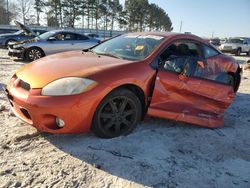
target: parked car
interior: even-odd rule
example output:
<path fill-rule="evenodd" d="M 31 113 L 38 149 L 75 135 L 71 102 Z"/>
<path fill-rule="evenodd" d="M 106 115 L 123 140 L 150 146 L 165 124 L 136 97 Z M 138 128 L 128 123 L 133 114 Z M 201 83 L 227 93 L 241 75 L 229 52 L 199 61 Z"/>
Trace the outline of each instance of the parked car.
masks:
<path fill-rule="evenodd" d="M 6 93 L 16 116 L 40 130 L 45 132 L 58 133 L 78 133 L 92 130 L 97 136 L 108 138 L 129 134 L 146 114 L 153 116 L 175 120 L 212 128 L 221 127 L 224 122 L 223 114 L 232 101 L 239 86 L 242 72 L 240 67 L 234 58 L 223 54 L 207 42 L 197 36 L 191 35 L 162 32 L 146 32 L 125 34 L 109 40 L 98 45 L 87 52 L 73 51 L 48 56 L 24 66 L 15 73 L 7 86 Z"/>
<path fill-rule="evenodd" d="M 231 38 L 221 45 L 219 48 L 222 52 L 230 53 L 234 54 L 238 56 L 242 53 L 247 53 L 250 57 L 250 38 L 239 37 L 237 38 Z"/>
<path fill-rule="evenodd" d="M 9 46 L 9 56 L 12 56 L 32 61 L 51 54 L 68 51 L 74 50 L 78 50 L 87 49 L 98 44 L 100 42 L 99 40 L 90 38 L 84 35 L 68 31 L 60 30 L 53 30 L 40 35 L 34 39 L 17 43 L 11 43 Z"/>
<path fill-rule="evenodd" d="M 12 33 L 19 31 L 17 30 L 19 29 L 12 29 L 4 28 L 0 28 L 0 34 L 2 34 L 9 33 L 7 34 Z"/>
<path fill-rule="evenodd" d="M 20 28 L 20 30 L 15 32 L 16 33 L 12 33 L 0 34 L 0 48 L 7 48 L 10 43 L 26 40 L 35 38 L 36 37 L 41 34 L 46 32 L 45 30 L 35 29 L 37 30 L 32 30 L 20 23 L 16 21 L 15 20 L 15 24 Z"/>
<path fill-rule="evenodd" d="M 97 34 L 91 33 L 86 33 L 84 34 L 90 38 L 94 38 L 101 41 L 105 39 Z"/>
<path fill-rule="evenodd" d="M 218 38 L 213 38 L 208 41 L 213 45 L 216 46 L 216 47 L 221 45 L 220 39 Z"/>

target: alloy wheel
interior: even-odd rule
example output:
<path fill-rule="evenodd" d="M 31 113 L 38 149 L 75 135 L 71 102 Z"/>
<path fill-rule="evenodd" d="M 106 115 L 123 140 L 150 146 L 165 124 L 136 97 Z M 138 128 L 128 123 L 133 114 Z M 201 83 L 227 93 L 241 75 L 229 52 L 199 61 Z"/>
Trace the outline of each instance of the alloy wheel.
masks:
<path fill-rule="evenodd" d="M 136 106 L 133 100 L 125 96 L 118 96 L 120 97 L 116 97 L 112 98 L 105 103 L 102 107 L 98 116 L 99 125 L 101 125 L 102 129 L 106 132 L 113 137 L 113 136 L 117 136 L 121 135 L 125 133 L 130 129 L 132 125 L 136 123 L 137 119 L 137 114 Z"/>
<path fill-rule="evenodd" d="M 42 56 L 42 52 L 40 50 L 36 49 L 32 49 L 30 50 L 28 55 L 30 60 L 36 60 L 41 58 Z"/>

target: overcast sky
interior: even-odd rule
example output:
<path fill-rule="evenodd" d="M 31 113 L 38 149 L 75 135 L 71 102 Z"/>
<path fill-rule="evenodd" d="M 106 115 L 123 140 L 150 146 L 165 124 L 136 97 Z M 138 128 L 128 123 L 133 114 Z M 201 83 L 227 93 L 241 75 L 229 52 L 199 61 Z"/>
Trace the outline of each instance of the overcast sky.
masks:
<path fill-rule="evenodd" d="M 182 32 L 188 31 L 200 36 L 211 37 L 213 32 L 215 37 L 224 37 L 245 36 L 250 37 L 250 0 L 149 0 L 149 2 L 157 4 L 166 11 L 169 15 L 173 23 L 174 31 L 179 33 L 181 20 L 183 22 L 182 27 Z M 125 0 L 120 1 L 124 3 Z"/>

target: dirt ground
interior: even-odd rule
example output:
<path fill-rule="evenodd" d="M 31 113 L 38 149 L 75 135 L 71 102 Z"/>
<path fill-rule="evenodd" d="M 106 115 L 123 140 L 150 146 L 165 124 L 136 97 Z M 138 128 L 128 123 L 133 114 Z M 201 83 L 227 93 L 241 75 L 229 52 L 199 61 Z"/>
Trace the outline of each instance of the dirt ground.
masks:
<path fill-rule="evenodd" d="M 90 187 L 130 187 L 177 187 L 230 188 L 237 187 L 250 188 L 250 70 L 245 70 L 240 88 L 234 101 L 226 112 L 225 117 L 225 127 L 217 129 L 209 129 L 182 123 L 155 118 L 141 123 L 133 133 L 125 137 L 110 139 L 100 139 L 90 133 L 77 135 L 55 135 L 37 132 L 35 129 L 16 118 L 10 110 L 7 101 L 0 92 L 0 187 Z M 6 50 L 0 50 L 0 85 L 6 85 L 11 75 L 21 66 L 25 64 L 21 61 L 14 61 L 9 58 Z M 241 64 L 250 58 L 241 56 L 237 58 Z"/>

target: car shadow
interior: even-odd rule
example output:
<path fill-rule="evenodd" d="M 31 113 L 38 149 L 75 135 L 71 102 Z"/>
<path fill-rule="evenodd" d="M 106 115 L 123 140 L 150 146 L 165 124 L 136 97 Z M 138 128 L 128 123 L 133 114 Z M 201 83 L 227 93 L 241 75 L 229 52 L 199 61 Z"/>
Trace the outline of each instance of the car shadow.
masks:
<path fill-rule="evenodd" d="M 13 61 L 18 62 L 25 64 L 30 63 L 28 60 L 22 59 L 13 59 Z"/>
<path fill-rule="evenodd" d="M 228 144 L 228 139 L 238 138 L 239 132 L 234 129 L 240 129 L 250 123 L 250 119 L 239 117 L 239 112 L 245 116 L 250 111 L 246 104 L 250 99 L 250 94 L 238 93 L 235 100 L 225 114 L 225 126 L 221 128 L 213 129 L 199 127 L 189 124 L 157 118 L 148 118 L 138 126 L 134 132 L 129 135 L 110 139 L 102 139 L 98 138 L 91 133 L 76 135 L 60 135 L 44 134 L 44 137 L 56 147 L 76 158 L 108 173 L 124 179 L 138 183 L 145 186 L 160 187 L 166 187 L 172 184 L 175 188 L 180 183 L 179 179 L 185 179 L 187 175 L 193 177 L 202 172 L 199 166 L 210 165 L 212 171 L 217 171 L 217 165 L 211 165 L 211 163 L 219 163 L 221 159 L 213 157 L 228 154 L 229 156 L 242 158 L 247 153 L 250 157 L 250 152 L 235 147 Z M 184 183 L 188 182 L 191 187 L 196 185 L 195 178 Z M 232 151 L 221 150 L 221 147 L 232 147 Z M 241 109 L 245 108 L 244 114 Z M 203 177 L 209 176 L 211 174 L 207 174 Z M 218 152 L 215 155 L 214 151 Z M 245 107 L 240 105 L 246 105 Z"/>

